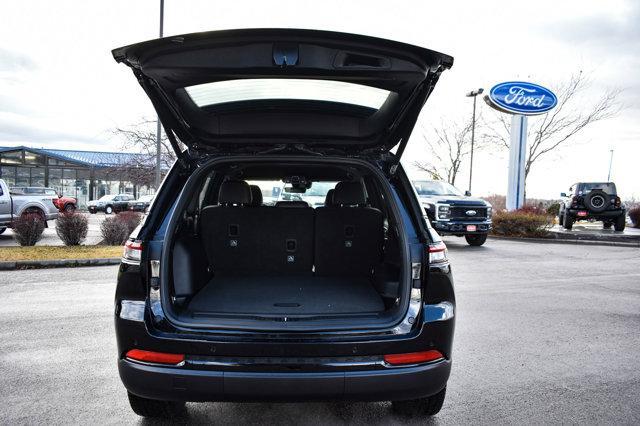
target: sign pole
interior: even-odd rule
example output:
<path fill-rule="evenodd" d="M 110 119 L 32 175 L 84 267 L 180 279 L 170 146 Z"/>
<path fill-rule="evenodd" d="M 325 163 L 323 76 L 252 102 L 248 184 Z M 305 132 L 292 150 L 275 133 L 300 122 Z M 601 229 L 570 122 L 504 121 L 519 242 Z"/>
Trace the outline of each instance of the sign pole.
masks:
<path fill-rule="evenodd" d="M 510 152 L 508 178 L 508 185 L 506 201 L 506 206 L 507 210 L 514 210 L 522 207 L 524 203 L 526 143 L 527 139 L 527 116 L 515 114 L 511 117 L 510 143 Z"/>

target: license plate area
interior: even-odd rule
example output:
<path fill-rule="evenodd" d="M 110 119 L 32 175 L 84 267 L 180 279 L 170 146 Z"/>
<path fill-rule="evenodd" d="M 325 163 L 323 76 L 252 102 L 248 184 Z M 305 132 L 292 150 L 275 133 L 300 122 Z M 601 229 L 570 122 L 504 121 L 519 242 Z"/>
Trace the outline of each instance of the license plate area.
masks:
<path fill-rule="evenodd" d="M 466 231 L 469 232 L 476 232 L 477 230 L 477 226 L 475 225 L 467 225 L 466 227 Z"/>

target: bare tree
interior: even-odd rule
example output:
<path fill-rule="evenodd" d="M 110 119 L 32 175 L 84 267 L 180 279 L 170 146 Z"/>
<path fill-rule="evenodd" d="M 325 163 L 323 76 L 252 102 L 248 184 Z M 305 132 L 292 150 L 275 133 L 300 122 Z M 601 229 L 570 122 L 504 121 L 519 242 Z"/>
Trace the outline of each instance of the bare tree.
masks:
<path fill-rule="evenodd" d="M 574 137 L 592 124 L 615 116 L 620 110 L 620 105 L 617 101 L 620 90 L 614 89 L 603 92 L 596 102 L 590 105 L 580 102 L 580 94 L 591 86 L 589 80 L 581 71 L 571 76 L 569 80 L 557 86 L 555 90 L 558 100 L 557 106 L 552 110 L 531 120 L 527 130 L 528 149 L 525 167 L 525 184 L 533 165 L 541 158 L 547 154 L 578 140 Z M 495 123 L 484 125 L 488 132 L 481 137 L 487 142 L 496 144 L 501 147 L 509 149 L 510 143 L 510 117 L 505 114 L 501 113 L 496 115 Z"/>
<path fill-rule="evenodd" d="M 423 127 L 422 132 L 422 137 L 428 149 L 429 160 L 422 162 L 416 161 L 412 164 L 418 169 L 428 173 L 433 180 L 445 180 L 450 184 L 454 185 L 464 158 L 470 154 L 471 146 L 471 120 L 462 124 L 454 122 L 452 123 L 447 123 L 443 121 L 439 128 L 434 128 L 432 133 L 429 137 Z"/>
<path fill-rule="evenodd" d="M 121 147 L 123 151 L 136 153 L 141 155 L 131 156 L 127 161 L 112 169 L 114 173 L 125 173 L 129 180 L 137 185 L 155 186 L 156 144 L 156 120 L 143 119 L 136 124 L 125 127 L 117 127 L 111 132 L 121 140 Z M 168 170 L 176 160 L 176 155 L 169 141 L 163 131 L 161 135 L 161 169 Z"/>

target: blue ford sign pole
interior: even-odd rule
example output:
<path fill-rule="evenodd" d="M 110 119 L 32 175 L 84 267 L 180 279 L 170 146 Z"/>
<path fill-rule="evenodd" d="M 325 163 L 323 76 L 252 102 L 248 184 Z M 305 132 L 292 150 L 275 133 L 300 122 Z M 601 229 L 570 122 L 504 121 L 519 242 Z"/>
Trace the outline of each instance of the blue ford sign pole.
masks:
<path fill-rule="evenodd" d="M 506 206 L 508 210 L 514 210 L 522 207 L 524 203 L 527 126 L 528 116 L 546 113 L 557 105 L 557 97 L 551 91 L 541 86 L 532 83 L 516 81 L 512 82 L 506 82 L 495 85 L 484 99 L 492 108 L 505 113 L 512 114 L 510 133 L 510 150 Z"/>

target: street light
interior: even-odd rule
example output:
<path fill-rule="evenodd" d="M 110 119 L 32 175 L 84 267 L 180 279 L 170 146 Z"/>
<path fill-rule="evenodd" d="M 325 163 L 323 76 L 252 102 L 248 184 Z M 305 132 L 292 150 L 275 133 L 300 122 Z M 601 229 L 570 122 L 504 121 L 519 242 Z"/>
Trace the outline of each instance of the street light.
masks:
<path fill-rule="evenodd" d="M 156 191 L 158 190 L 161 182 L 161 124 L 159 116 L 157 122 L 156 147 L 156 166 L 155 181 Z M 163 36 L 163 31 L 164 9 L 164 0 L 160 0 L 160 14 L 159 37 L 162 38 Z"/>
<path fill-rule="evenodd" d="M 468 191 L 471 192 L 472 184 L 473 157 L 474 151 L 475 124 L 476 120 L 476 100 L 477 96 L 483 93 L 484 89 L 479 87 L 477 90 L 472 90 L 465 95 L 468 97 L 473 97 L 473 104 L 472 127 L 471 143 L 470 164 L 470 170 Z"/>
<path fill-rule="evenodd" d="M 610 158 L 609 169 L 608 173 L 607 182 L 610 182 L 611 178 L 612 161 L 613 157 L 614 150 L 612 149 L 610 149 Z"/>

